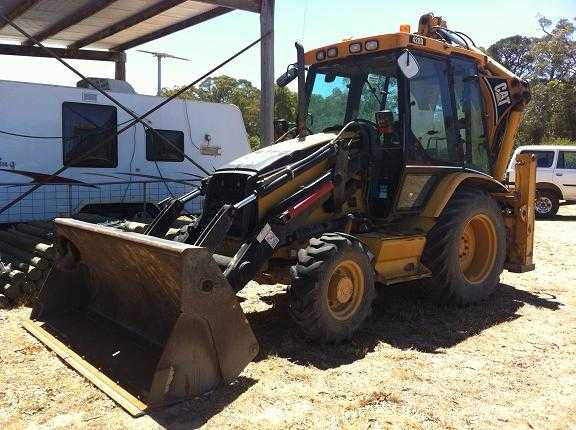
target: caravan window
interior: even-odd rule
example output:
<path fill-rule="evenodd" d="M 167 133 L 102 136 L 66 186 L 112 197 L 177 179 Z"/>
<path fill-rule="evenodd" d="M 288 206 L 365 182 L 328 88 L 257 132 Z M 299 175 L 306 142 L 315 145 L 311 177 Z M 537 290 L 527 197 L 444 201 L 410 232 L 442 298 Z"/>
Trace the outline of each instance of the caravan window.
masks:
<path fill-rule="evenodd" d="M 118 163 L 117 142 L 117 109 L 112 106 L 68 102 L 64 102 L 62 109 L 63 145 L 63 158 L 65 166 L 76 167 L 116 167 Z"/>
<path fill-rule="evenodd" d="M 182 131 L 154 129 L 155 131 L 173 144 L 179 151 L 160 138 L 154 133 L 148 129 L 146 131 L 146 160 L 151 161 L 176 162 L 180 162 L 184 161 L 184 134 Z"/>

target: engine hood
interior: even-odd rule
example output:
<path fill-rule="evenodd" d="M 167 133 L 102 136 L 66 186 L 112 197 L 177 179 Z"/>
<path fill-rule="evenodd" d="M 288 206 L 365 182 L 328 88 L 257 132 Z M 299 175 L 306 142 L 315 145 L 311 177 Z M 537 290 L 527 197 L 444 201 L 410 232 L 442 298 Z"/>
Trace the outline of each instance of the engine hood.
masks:
<path fill-rule="evenodd" d="M 308 136 L 303 140 L 297 139 L 293 139 L 275 144 L 258 150 L 243 156 L 221 167 L 216 171 L 235 170 L 246 170 L 259 173 L 274 169 L 291 163 L 300 159 L 312 152 L 320 146 L 334 139 L 338 135 L 331 133 L 321 133 Z"/>

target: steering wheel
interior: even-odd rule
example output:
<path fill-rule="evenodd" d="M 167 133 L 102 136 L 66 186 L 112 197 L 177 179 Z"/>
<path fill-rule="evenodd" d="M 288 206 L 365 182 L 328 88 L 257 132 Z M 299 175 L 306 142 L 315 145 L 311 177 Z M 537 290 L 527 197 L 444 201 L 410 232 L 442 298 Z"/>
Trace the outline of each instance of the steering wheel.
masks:
<path fill-rule="evenodd" d="M 378 129 L 378 125 L 373 121 L 367 119 L 361 118 L 354 118 L 353 121 L 370 125 L 375 129 L 377 130 Z"/>

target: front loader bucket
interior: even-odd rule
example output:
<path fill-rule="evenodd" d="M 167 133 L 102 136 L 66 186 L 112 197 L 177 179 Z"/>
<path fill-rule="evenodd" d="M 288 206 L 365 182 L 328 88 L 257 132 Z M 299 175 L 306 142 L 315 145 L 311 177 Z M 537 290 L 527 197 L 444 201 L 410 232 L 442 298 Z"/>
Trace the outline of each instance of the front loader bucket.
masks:
<path fill-rule="evenodd" d="M 173 403 L 210 391 L 220 384 L 231 382 L 258 353 L 258 344 L 233 292 L 207 249 L 133 233 L 128 233 L 70 219 L 56 219 L 60 258 L 47 280 L 32 311 L 31 321 L 25 321 L 24 327 L 65 361 L 133 415 L 139 415 L 148 409 Z"/>

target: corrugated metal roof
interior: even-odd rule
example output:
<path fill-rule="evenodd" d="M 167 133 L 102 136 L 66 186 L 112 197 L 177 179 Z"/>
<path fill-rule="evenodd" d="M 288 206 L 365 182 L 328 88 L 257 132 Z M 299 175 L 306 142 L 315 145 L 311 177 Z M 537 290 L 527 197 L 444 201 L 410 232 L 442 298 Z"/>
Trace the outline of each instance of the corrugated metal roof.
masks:
<path fill-rule="evenodd" d="M 172 27 L 180 29 L 188 24 L 192 25 L 235 9 L 259 11 L 260 0 L 216 0 L 196 1 L 174 0 L 0 0 L 0 14 L 8 17 L 30 34 L 41 39 L 47 45 L 60 47 L 110 49 L 130 47 L 142 37 L 150 35 L 154 38 L 163 36 L 163 30 Z M 26 38 L 8 25 L 3 25 L 0 20 L 0 40 L 16 43 L 26 43 Z"/>

